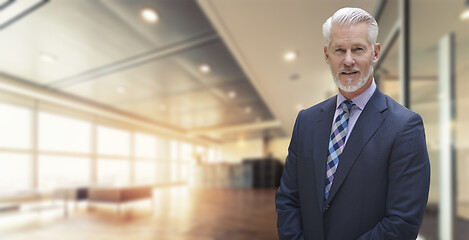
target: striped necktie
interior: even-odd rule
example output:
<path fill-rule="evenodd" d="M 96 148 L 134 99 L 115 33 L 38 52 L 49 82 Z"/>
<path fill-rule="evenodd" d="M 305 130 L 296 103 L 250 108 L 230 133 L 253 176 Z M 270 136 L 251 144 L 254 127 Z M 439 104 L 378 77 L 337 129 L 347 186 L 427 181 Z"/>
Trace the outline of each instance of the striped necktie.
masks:
<path fill-rule="evenodd" d="M 347 132 L 348 122 L 350 110 L 352 106 L 352 102 L 349 100 L 345 100 L 342 104 L 342 110 L 337 117 L 332 128 L 329 144 L 327 161 L 326 174 L 325 199 L 327 200 L 332 184 L 334 178 L 334 174 L 337 169 L 339 161 L 339 157 L 344 149 Z"/>

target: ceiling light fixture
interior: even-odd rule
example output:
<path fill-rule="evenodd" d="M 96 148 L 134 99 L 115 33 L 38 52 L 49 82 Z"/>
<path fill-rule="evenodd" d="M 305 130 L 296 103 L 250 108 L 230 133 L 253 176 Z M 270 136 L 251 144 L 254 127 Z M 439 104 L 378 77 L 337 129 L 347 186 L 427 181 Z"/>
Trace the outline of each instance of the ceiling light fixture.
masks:
<path fill-rule="evenodd" d="M 284 56 L 284 60 L 287 62 L 291 62 L 295 61 L 298 57 L 298 56 L 297 52 L 293 51 L 289 51 L 285 53 Z"/>
<path fill-rule="evenodd" d="M 244 147 L 246 143 L 244 139 L 244 137 L 245 136 L 241 135 L 238 137 L 237 146 L 240 147 Z"/>
<path fill-rule="evenodd" d="M 228 97 L 232 99 L 236 97 L 237 95 L 235 91 L 231 91 L 228 93 Z"/>
<path fill-rule="evenodd" d="M 460 18 L 462 20 L 469 20 L 469 6 L 461 13 Z"/>
<path fill-rule="evenodd" d="M 199 70 L 203 73 L 209 73 L 211 70 L 210 66 L 207 64 L 203 64 L 199 66 Z"/>
<path fill-rule="evenodd" d="M 462 13 L 461 12 L 460 19 L 463 20 L 468 20 L 469 18 L 469 0 L 466 0 L 465 3 L 466 6 Z"/>
<path fill-rule="evenodd" d="M 57 61 L 57 57 L 49 53 L 44 52 L 40 52 L 39 54 L 39 58 L 43 61 L 49 63 L 56 63 Z"/>
<path fill-rule="evenodd" d="M 126 88 L 121 86 L 120 86 L 116 88 L 116 91 L 121 94 L 127 93 L 126 92 Z"/>
<path fill-rule="evenodd" d="M 149 23 L 155 23 L 159 20 L 159 16 L 157 12 L 154 9 L 150 8 L 145 8 L 141 10 L 140 14 L 143 19 L 144 20 Z"/>

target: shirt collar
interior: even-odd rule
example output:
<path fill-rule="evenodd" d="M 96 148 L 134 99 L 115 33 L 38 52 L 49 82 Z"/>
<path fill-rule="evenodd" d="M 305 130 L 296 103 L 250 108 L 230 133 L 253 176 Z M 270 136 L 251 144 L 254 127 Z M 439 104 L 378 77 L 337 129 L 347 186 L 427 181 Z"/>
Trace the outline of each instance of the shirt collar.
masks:
<path fill-rule="evenodd" d="M 363 110 L 365 106 L 377 88 L 374 80 L 373 78 L 372 83 L 368 89 L 364 91 L 361 95 L 354 97 L 356 98 L 351 99 L 354 104 L 355 105 L 361 109 L 359 110 Z M 347 100 L 339 91 L 338 94 L 336 108 L 339 108 L 340 104 L 344 101 Z"/>

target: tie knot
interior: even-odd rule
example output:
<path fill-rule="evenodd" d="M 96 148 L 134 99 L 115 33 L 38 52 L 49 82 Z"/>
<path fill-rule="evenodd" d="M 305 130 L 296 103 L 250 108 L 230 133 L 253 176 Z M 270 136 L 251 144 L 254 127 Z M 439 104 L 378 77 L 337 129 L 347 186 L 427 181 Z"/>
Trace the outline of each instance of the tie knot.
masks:
<path fill-rule="evenodd" d="M 342 105 L 342 110 L 348 113 L 349 113 L 353 104 L 354 103 L 350 100 L 345 100 Z"/>

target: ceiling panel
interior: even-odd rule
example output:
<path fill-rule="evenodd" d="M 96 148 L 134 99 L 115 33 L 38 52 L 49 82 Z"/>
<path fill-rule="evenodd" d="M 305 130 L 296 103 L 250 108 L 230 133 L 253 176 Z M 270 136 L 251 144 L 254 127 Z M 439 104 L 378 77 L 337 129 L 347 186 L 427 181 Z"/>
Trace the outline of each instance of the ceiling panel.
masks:
<path fill-rule="evenodd" d="M 213 92 L 229 104 L 240 104 L 244 102 L 247 102 L 255 100 L 258 101 L 262 101 L 258 96 L 255 89 L 253 87 L 249 82 L 249 80 L 241 79 L 237 81 L 232 81 L 226 84 L 217 86 L 213 88 Z"/>
<path fill-rule="evenodd" d="M 185 129 L 193 127 L 193 125 L 179 125 L 183 122 L 182 118 L 187 117 L 188 114 L 193 115 L 194 112 L 199 113 L 207 110 L 218 109 L 221 105 L 217 98 L 209 91 L 204 91 L 192 92 L 190 91 L 185 94 L 181 94 L 173 96 L 168 96 L 164 98 L 160 98 L 146 101 L 142 101 L 134 103 L 124 103 L 117 106 L 118 107 L 128 111 L 135 112 L 139 114 L 148 116 L 156 120 L 166 122 L 172 125 L 178 126 Z"/>
<path fill-rule="evenodd" d="M 109 12 L 113 14 L 119 19 L 120 23 L 127 26 L 137 33 L 146 40 L 152 43 L 153 47 L 157 48 L 166 46 L 176 42 L 183 41 L 199 34 L 214 31 L 211 25 L 194 1 L 176 0 L 177 1 L 165 0 L 111 0 L 98 0 Z M 159 15 L 160 21 L 155 24 L 143 23 L 140 17 L 140 10 L 144 8 L 151 8 L 157 11 Z"/>
<path fill-rule="evenodd" d="M 215 41 L 217 42 L 212 42 L 200 47 L 191 49 L 173 57 L 174 61 L 179 64 L 189 72 L 202 81 L 207 84 L 217 84 L 228 81 L 241 79 L 245 80 L 246 78 L 243 72 L 222 41 Z M 199 70 L 199 66 L 203 64 L 209 64 L 211 71 L 207 74 L 203 73 Z"/>
<path fill-rule="evenodd" d="M 0 69 L 12 75 L 40 83 L 48 83 L 65 78 L 114 61 L 118 59 L 125 58 L 154 48 L 151 42 L 147 41 L 131 28 L 125 25 L 98 2 L 90 0 L 71 0 L 67 1 L 52 1 L 26 17 L 2 30 L 2 36 L 0 40 L 0 49 L 3 57 L 9 61 L 0 61 Z M 44 54 L 49 55 L 55 61 L 43 61 L 40 56 Z"/>
<path fill-rule="evenodd" d="M 78 95 L 104 103 L 113 104 L 129 104 L 142 101 L 147 101 L 152 99 L 165 97 L 175 93 L 190 91 L 192 89 L 197 88 L 201 85 L 195 79 L 182 69 L 170 59 L 161 59 L 163 60 L 150 62 L 145 64 L 126 69 L 118 70 L 108 75 L 94 79 L 90 79 L 77 82 L 60 89 L 69 93 Z M 120 98 L 110 98 L 102 97 L 101 93 L 106 92 L 116 95 L 118 87 L 125 87 L 125 94 L 119 94 Z"/>

